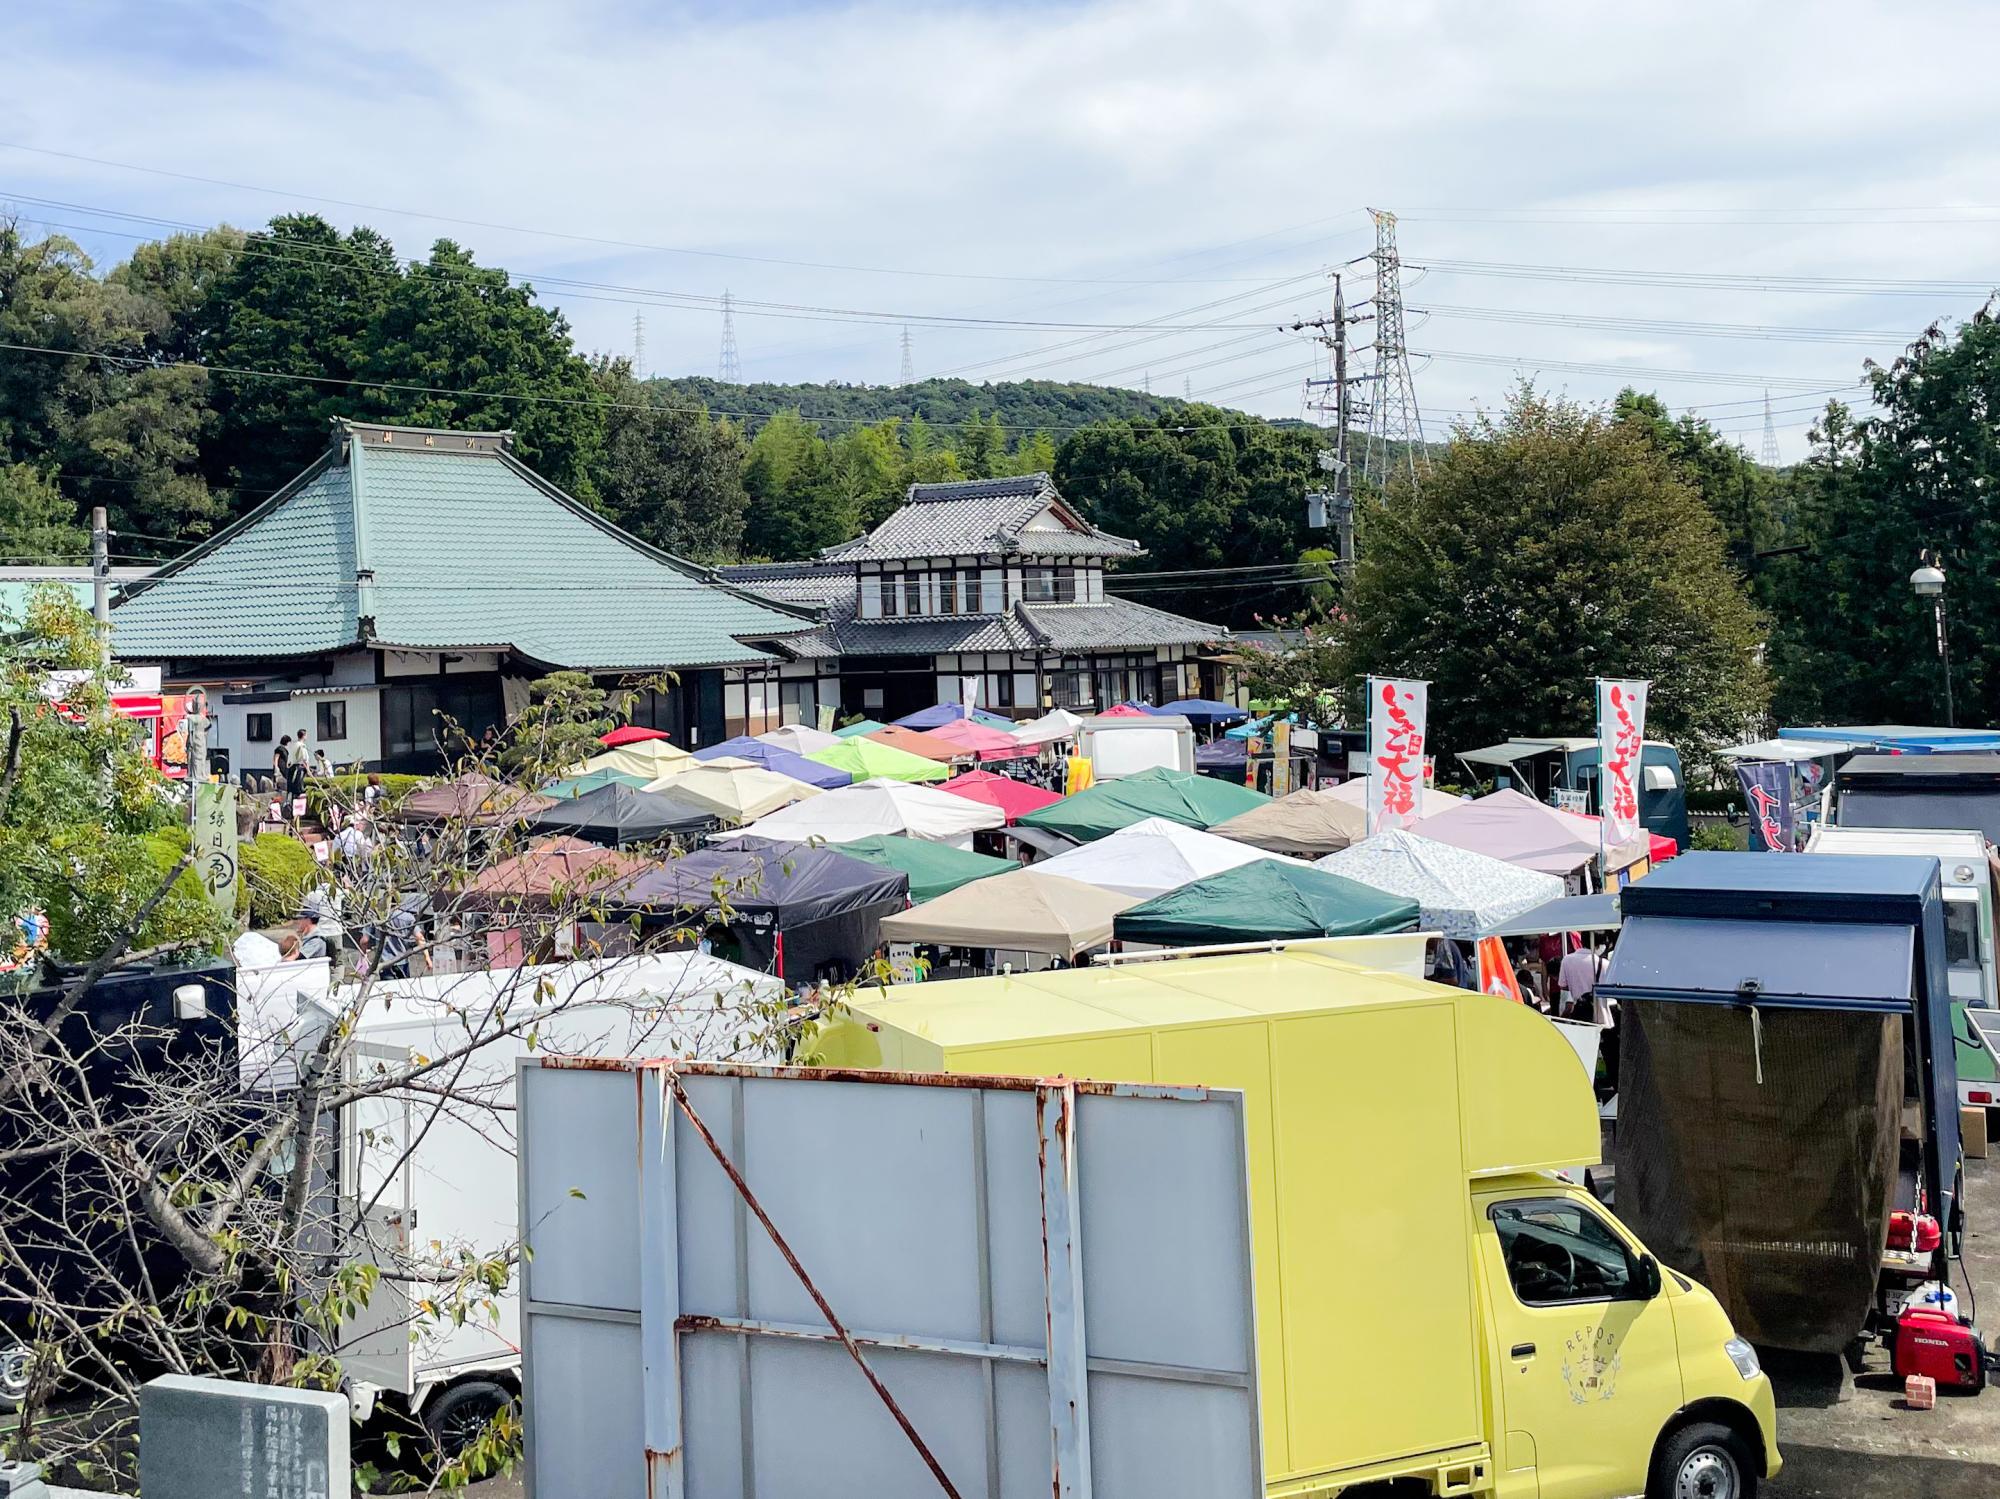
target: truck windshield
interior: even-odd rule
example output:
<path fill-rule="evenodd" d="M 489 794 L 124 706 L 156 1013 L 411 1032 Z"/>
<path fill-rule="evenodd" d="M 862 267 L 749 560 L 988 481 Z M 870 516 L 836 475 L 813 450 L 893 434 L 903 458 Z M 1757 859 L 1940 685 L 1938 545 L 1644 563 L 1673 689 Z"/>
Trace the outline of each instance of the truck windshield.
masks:
<path fill-rule="evenodd" d="M 1643 1299 L 1636 1260 L 1622 1240 L 1599 1216 L 1575 1200 L 1556 1198 L 1519 1200 L 1493 1205 L 1489 1210 L 1514 1291 L 1522 1303 L 1536 1306 L 1595 1300 Z"/>

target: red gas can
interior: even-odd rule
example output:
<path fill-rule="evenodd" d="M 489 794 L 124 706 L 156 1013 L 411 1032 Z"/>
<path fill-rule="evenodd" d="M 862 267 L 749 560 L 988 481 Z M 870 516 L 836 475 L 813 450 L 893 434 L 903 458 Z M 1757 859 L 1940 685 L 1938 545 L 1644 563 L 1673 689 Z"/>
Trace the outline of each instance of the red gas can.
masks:
<path fill-rule="evenodd" d="M 1989 1358 L 1976 1330 L 1941 1312 L 1914 1309 L 1903 1312 L 1897 1320 L 1892 1350 L 1893 1370 L 1898 1378 L 1921 1374 L 1934 1380 L 1938 1387 L 1978 1390 L 1984 1386 Z"/>

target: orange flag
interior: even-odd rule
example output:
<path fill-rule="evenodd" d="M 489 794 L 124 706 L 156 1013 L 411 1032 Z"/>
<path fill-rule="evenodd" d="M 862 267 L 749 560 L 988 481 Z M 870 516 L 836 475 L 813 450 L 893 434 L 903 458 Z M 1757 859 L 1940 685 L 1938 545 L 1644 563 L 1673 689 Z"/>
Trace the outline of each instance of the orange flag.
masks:
<path fill-rule="evenodd" d="M 1524 999 L 1502 940 L 1497 937 L 1486 937 L 1477 943 L 1480 985 L 1483 992 L 1520 1002 Z"/>

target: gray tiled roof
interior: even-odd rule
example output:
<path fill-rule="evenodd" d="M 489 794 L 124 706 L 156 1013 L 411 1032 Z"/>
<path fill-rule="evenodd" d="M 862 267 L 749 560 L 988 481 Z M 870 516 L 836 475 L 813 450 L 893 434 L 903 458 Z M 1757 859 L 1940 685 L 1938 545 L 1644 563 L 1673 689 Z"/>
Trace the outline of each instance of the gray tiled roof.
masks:
<path fill-rule="evenodd" d="M 1137 557 L 1144 551 L 1135 542 L 1108 534 L 1089 524 L 1064 502 L 1046 473 L 1009 478 L 911 485 L 904 504 L 866 536 L 824 550 L 823 561 L 888 560 L 990 554 L 1072 556 Z M 1066 523 L 1062 528 L 1027 530 L 1028 523 L 1050 508 Z"/>
<path fill-rule="evenodd" d="M 852 598 L 856 588 L 856 575 L 847 569 L 809 562 L 726 565 L 716 570 L 724 581 L 758 595 L 796 606 L 817 607 Z"/>
<path fill-rule="evenodd" d="M 1038 638 L 1037 643 L 1049 649 L 1084 650 L 1200 643 L 1227 637 L 1227 629 L 1163 611 L 1126 599 L 1110 598 L 1100 604 L 1018 604 L 1015 609 Z"/>
<path fill-rule="evenodd" d="M 1034 605 L 1019 603 L 1002 615 L 865 620 L 856 616 L 852 596 L 829 606 L 827 622 L 818 632 L 784 641 L 784 650 L 811 659 L 882 655 L 920 655 L 964 651 L 1026 652 L 1111 650 L 1200 643 L 1227 638 L 1223 628 L 1116 598 L 1100 604 Z"/>

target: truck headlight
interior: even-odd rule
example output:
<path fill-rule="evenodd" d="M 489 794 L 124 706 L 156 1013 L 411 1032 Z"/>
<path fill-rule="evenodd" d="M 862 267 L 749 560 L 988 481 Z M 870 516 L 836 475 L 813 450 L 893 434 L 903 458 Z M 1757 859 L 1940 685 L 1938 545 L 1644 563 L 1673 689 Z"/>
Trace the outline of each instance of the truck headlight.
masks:
<path fill-rule="evenodd" d="M 1724 1350 L 1742 1379 L 1748 1381 L 1760 1375 L 1761 1367 L 1757 1352 L 1750 1343 L 1739 1337 L 1733 1337 L 1724 1344 Z"/>

